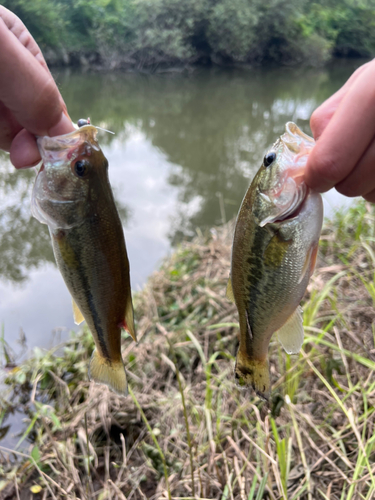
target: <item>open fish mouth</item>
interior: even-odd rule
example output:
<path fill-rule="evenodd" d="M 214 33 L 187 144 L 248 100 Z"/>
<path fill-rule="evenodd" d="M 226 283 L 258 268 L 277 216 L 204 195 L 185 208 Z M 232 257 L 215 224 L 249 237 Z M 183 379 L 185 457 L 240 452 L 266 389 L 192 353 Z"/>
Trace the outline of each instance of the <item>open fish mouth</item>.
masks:
<path fill-rule="evenodd" d="M 259 226 L 263 227 L 267 224 L 280 222 L 291 219 L 297 216 L 307 196 L 309 190 L 303 182 L 297 189 L 294 189 L 293 195 L 291 200 L 274 199 L 265 193 L 260 193 L 264 200 L 268 201 L 272 205 L 271 214 L 268 215 L 259 222 Z"/>
<path fill-rule="evenodd" d="M 299 214 L 307 198 L 309 191 L 304 184 L 299 191 L 299 192 L 289 209 L 289 210 L 272 221 L 272 222 L 276 223 L 281 222 L 288 221 L 297 217 Z"/>

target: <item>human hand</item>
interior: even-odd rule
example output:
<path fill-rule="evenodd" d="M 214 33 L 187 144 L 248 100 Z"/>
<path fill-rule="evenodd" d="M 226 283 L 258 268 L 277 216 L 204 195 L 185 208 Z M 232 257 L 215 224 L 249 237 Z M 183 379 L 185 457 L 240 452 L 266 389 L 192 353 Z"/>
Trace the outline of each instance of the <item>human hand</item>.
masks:
<path fill-rule="evenodd" d="M 339 90 L 314 111 L 311 117 L 310 124 L 314 137 L 317 142 L 311 153 L 306 166 L 305 178 L 307 185 L 316 190 L 322 192 L 334 187 L 341 193 L 349 197 L 360 196 L 371 202 L 375 202 L 375 59 L 356 70 L 343 87 Z"/>
<path fill-rule="evenodd" d="M 52 136 L 68 133 L 74 130 L 73 124 L 69 118 L 65 104 L 38 46 L 20 19 L 7 9 L 0 5 L 0 142 L 0 149 L 10 152 L 10 160 L 16 168 L 23 168 L 34 165 L 41 159 L 36 143 L 35 136 L 47 135 Z"/>

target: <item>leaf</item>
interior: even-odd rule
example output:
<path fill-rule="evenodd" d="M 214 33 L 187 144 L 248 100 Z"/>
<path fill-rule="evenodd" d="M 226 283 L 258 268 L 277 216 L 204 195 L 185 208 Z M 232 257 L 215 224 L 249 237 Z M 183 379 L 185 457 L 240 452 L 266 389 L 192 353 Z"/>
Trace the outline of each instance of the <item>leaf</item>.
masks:
<path fill-rule="evenodd" d="M 54 430 L 61 429 L 62 429 L 62 427 L 61 423 L 56 414 L 52 411 L 51 412 L 49 416 L 52 421 L 54 425 Z"/>
<path fill-rule="evenodd" d="M 37 446 L 34 446 L 31 452 L 31 456 L 36 463 L 38 464 L 40 461 L 40 452 Z"/>
<path fill-rule="evenodd" d="M 43 488 L 39 485 L 34 485 L 30 487 L 30 491 L 34 494 L 40 493 L 42 489 Z"/>
<path fill-rule="evenodd" d="M 20 371 L 16 373 L 16 378 L 15 376 L 16 381 L 19 385 L 23 385 L 26 381 L 26 374 L 24 372 Z"/>

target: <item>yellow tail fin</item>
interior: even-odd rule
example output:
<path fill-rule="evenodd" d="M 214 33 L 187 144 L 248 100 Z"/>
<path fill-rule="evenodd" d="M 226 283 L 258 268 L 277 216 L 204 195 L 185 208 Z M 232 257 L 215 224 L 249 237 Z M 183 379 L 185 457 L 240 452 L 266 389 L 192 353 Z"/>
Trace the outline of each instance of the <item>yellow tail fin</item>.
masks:
<path fill-rule="evenodd" d="M 95 382 L 107 385 L 115 392 L 120 395 L 126 396 L 128 394 L 126 372 L 122 360 L 114 363 L 101 356 L 95 348 L 92 355 L 89 366 L 89 378 Z"/>
<path fill-rule="evenodd" d="M 252 359 L 239 351 L 237 355 L 235 370 L 235 377 L 237 380 L 239 386 L 252 386 L 259 397 L 268 400 L 270 393 L 270 382 L 269 369 L 267 359 L 263 360 Z"/>

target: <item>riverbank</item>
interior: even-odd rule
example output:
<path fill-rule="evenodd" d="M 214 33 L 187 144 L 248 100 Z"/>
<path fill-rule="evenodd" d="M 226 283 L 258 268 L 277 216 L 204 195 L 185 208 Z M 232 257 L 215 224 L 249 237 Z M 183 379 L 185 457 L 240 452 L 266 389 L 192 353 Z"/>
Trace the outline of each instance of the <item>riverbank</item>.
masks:
<path fill-rule="evenodd" d="M 107 69 L 131 69 L 152 71 L 169 68 L 177 68 L 211 64 L 227 65 L 262 64 L 321 66 L 336 56 L 371 57 L 375 56 L 375 37 L 373 27 L 375 7 L 369 2 L 331 0 L 327 5 L 317 0 L 307 2 L 303 0 L 254 0 L 250 3 L 246 0 L 117 0 L 83 0 L 76 2 L 69 0 L 37 0 L 31 3 L 26 0 L 4 0 L 3 5 L 13 11 L 25 24 L 40 46 L 49 65 L 80 66 Z"/>
<path fill-rule="evenodd" d="M 304 300 L 305 342 L 300 356 L 287 356 L 275 338 L 270 344 L 272 398 L 269 408 L 249 391 L 239 391 L 233 380 L 234 357 L 237 349 L 237 316 L 234 306 L 225 298 L 233 224 L 228 224 L 181 246 L 148 281 L 146 287 L 135 298 L 139 345 L 135 346 L 128 337 L 123 339 L 123 356 L 129 375 L 130 394 L 126 399 L 118 397 L 103 386 L 90 385 L 87 379 L 87 366 L 94 344 L 86 329 L 72 338 L 56 353 L 36 350 L 34 357 L 8 372 L 7 382 L 12 390 L 11 406 L 22 406 L 29 419 L 19 440 L 22 453 L 0 449 L 2 475 L 0 499 L 29 498 L 31 489 L 35 498 L 121 498 L 134 499 L 169 498 L 204 498 L 259 499 L 263 498 L 338 499 L 370 498 L 375 490 L 372 466 L 374 460 L 375 388 L 374 309 L 375 211 L 369 204 L 361 203 L 325 225 L 321 240 L 317 268 Z M 2 402 L 5 424 L 7 409 Z"/>

